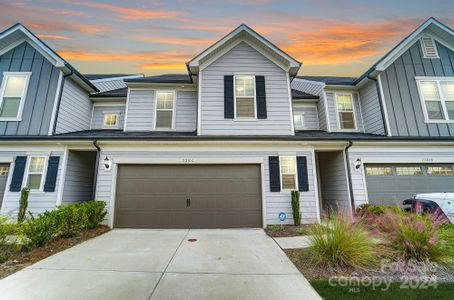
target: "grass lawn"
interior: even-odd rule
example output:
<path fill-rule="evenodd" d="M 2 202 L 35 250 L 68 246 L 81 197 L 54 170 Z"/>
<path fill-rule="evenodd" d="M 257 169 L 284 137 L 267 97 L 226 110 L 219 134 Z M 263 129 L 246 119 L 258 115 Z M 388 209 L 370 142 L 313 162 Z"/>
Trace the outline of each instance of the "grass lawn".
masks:
<path fill-rule="evenodd" d="M 382 291 L 379 287 L 374 290 L 371 286 L 358 288 L 342 287 L 337 286 L 335 287 L 330 286 L 328 280 L 316 280 L 310 282 L 314 289 L 319 293 L 321 297 L 327 300 L 340 299 L 344 300 L 347 299 L 366 299 L 370 300 L 377 299 L 383 300 L 384 299 L 403 299 L 407 300 L 418 299 L 452 299 L 454 292 L 454 283 L 438 283 L 436 287 L 429 287 L 425 289 L 401 289 L 401 283 L 396 282 L 391 284 L 387 291 Z"/>

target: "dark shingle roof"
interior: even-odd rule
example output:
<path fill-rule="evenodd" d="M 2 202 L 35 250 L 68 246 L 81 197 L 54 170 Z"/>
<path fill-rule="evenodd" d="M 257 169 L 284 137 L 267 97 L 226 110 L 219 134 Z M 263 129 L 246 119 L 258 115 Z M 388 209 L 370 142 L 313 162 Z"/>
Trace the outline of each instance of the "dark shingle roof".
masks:
<path fill-rule="evenodd" d="M 313 81 L 323 82 L 328 85 L 355 85 L 357 78 L 358 77 L 349 77 L 329 76 L 297 76 L 297 78 Z"/>
<path fill-rule="evenodd" d="M 139 78 L 125 79 L 125 82 L 148 83 L 180 83 L 185 84 L 192 83 L 192 78 L 187 74 L 163 74 L 161 75 L 152 76 L 148 76 L 141 78 Z"/>
<path fill-rule="evenodd" d="M 291 90 L 292 98 L 295 99 L 319 99 L 319 96 L 318 96 L 301 91 L 299 90 L 293 89 Z"/>
<path fill-rule="evenodd" d="M 127 97 L 127 92 L 128 88 L 126 87 L 122 88 L 116 89 L 115 90 L 111 90 L 94 94 L 93 94 L 89 97 L 94 98 L 102 98 L 121 97 Z"/>
<path fill-rule="evenodd" d="M 109 78 L 121 77 L 137 75 L 144 75 L 142 74 L 127 74 L 117 73 L 115 74 L 83 74 L 87 79 L 91 80 L 95 80 Z"/>

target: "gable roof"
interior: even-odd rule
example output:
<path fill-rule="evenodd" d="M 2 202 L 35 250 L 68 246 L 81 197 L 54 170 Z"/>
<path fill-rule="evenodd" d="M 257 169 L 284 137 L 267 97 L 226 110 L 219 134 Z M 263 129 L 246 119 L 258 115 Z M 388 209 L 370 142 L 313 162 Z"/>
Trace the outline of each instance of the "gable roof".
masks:
<path fill-rule="evenodd" d="M 30 30 L 20 23 L 16 23 L 16 24 L 8 28 L 0 33 L 0 54 L 3 54 L 17 46 L 25 41 L 32 45 L 35 49 L 54 65 L 66 74 L 73 74 L 77 78 L 73 78 L 81 87 L 90 92 L 95 92 L 99 90 L 85 77 L 44 42 L 31 32 Z"/>
<path fill-rule="evenodd" d="M 301 63 L 282 50 L 248 26 L 244 24 L 242 24 L 218 41 L 203 51 L 187 63 L 186 64 L 190 74 L 193 74 L 198 72 L 200 66 L 214 60 L 218 57 L 223 54 L 223 51 L 228 50 L 239 43 L 240 41 L 244 41 L 281 67 L 287 70 L 291 76 L 295 76 L 300 68 Z"/>

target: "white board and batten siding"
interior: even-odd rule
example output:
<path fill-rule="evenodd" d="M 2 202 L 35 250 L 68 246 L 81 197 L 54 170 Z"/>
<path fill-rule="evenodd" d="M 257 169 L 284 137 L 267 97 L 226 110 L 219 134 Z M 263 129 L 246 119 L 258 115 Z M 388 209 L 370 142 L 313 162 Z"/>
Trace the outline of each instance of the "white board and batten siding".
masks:
<path fill-rule="evenodd" d="M 70 78 L 66 78 L 64 84 L 57 121 L 56 130 L 56 134 L 63 133 L 81 131 L 89 129 L 92 115 L 92 103 L 87 92 L 80 87 Z"/>
<path fill-rule="evenodd" d="M 292 224 L 292 217 L 291 198 L 290 191 L 276 192 L 270 192 L 269 180 L 269 169 L 268 156 L 277 156 L 281 152 L 273 151 L 248 151 L 244 150 L 219 152 L 214 150 L 210 151 L 205 151 L 183 150 L 162 152 L 162 150 L 134 151 L 116 150 L 110 149 L 101 153 L 101 157 L 109 157 L 115 165 L 116 160 L 121 162 L 121 159 L 134 159 L 145 162 L 148 159 L 162 159 L 169 163 L 181 162 L 185 158 L 191 157 L 197 165 L 197 160 L 210 159 L 210 163 L 217 164 L 226 163 L 227 160 L 234 165 L 236 160 L 241 161 L 252 158 L 256 161 L 260 161 L 263 166 L 262 188 L 264 192 L 264 199 L 266 215 L 265 218 L 267 224 L 279 224 L 278 215 L 281 211 L 287 213 L 287 219 L 285 223 Z M 293 152 L 300 156 L 307 156 L 309 192 L 301 192 L 300 201 L 303 223 L 313 223 L 318 221 L 318 215 L 315 186 L 314 183 L 314 175 L 312 150 Z M 106 201 L 109 214 L 113 211 L 112 207 L 113 187 L 114 169 L 106 171 L 100 161 L 96 193 L 96 199 Z M 106 216 L 107 220 L 110 220 L 111 216 Z"/>
<path fill-rule="evenodd" d="M 290 111 L 288 77 L 287 73 L 281 68 L 272 62 L 245 42 L 241 42 L 229 51 L 213 62 L 202 70 L 201 91 L 200 123 L 199 134 L 202 135 L 292 135 L 293 133 L 291 122 L 293 122 Z M 259 75 L 265 76 L 267 114 L 267 119 L 237 120 L 224 118 L 224 75 L 242 74 Z"/>
<path fill-rule="evenodd" d="M 131 88 L 129 92 L 129 97 L 127 107 L 127 113 L 125 131 L 150 131 L 154 130 L 155 104 L 155 89 L 135 89 Z M 175 93 L 175 130 L 183 132 L 192 132 L 196 130 L 197 100 L 197 91 L 176 90 Z"/>
<path fill-rule="evenodd" d="M 110 105 L 94 105 L 93 108 L 93 113 L 91 123 L 91 129 L 103 129 L 104 118 L 105 114 L 110 113 L 117 113 L 118 115 L 118 129 L 123 129 L 125 116 L 125 104 L 119 103 L 120 104 Z"/>

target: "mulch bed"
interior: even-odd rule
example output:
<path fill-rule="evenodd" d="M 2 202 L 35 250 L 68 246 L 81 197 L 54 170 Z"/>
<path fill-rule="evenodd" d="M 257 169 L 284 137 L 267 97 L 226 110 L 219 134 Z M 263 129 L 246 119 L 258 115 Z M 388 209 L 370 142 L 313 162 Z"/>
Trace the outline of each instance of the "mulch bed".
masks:
<path fill-rule="evenodd" d="M 312 225 L 301 225 L 297 226 L 291 225 L 284 225 L 282 230 L 279 225 L 275 225 L 271 226 L 268 226 L 265 230 L 266 233 L 271 237 L 287 237 L 300 236 L 305 235 L 305 233 Z"/>
<path fill-rule="evenodd" d="M 33 248 L 28 251 L 23 250 L 14 254 L 5 262 L 0 265 L 0 279 L 8 276 L 24 268 L 61 251 L 65 250 L 90 239 L 110 231 L 108 226 L 101 225 L 94 229 L 88 229 L 83 231 L 77 236 L 70 238 L 57 237 L 52 239 L 51 241 L 42 247 Z"/>

